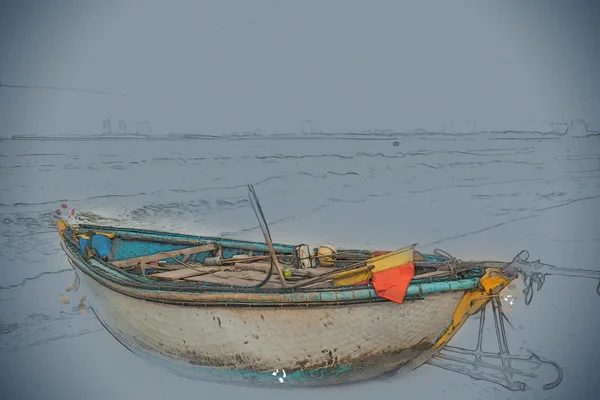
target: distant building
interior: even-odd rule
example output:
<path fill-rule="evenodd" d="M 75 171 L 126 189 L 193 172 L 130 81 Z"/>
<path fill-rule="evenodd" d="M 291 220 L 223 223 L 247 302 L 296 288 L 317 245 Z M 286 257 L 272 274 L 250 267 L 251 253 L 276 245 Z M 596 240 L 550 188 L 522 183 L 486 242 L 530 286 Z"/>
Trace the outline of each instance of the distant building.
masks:
<path fill-rule="evenodd" d="M 111 127 L 111 120 L 109 119 L 105 119 L 103 122 L 103 134 L 108 134 L 109 136 L 112 132 Z"/>
<path fill-rule="evenodd" d="M 121 134 L 126 134 L 127 132 L 126 122 L 122 120 L 118 122 L 118 133 Z"/>

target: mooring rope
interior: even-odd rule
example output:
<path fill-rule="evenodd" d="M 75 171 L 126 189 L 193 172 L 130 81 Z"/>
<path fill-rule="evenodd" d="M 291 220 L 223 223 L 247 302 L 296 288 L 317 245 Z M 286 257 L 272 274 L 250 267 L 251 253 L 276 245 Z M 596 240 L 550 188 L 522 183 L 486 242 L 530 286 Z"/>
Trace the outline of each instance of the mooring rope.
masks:
<path fill-rule="evenodd" d="M 440 249 L 434 249 L 434 253 L 435 255 L 448 258 L 448 260 L 444 261 L 439 269 L 440 270 L 449 270 L 452 275 L 456 275 L 456 271 L 462 263 L 462 261 L 456 258 L 447 252 Z"/>

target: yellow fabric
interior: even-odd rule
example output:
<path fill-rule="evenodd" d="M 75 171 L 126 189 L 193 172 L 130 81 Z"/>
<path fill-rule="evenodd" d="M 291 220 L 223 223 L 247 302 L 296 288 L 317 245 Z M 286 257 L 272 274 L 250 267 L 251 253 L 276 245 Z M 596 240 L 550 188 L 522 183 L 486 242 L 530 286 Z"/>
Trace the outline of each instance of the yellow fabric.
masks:
<path fill-rule="evenodd" d="M 485 275 L 481 278 L 479 282 L 483 289 L 476 289 L 466 292 L 460 302 L 456 309 L 453 317 L 453 321 L 446 331 L 437 341 L 433 348 L 438 348 L 446 344 L 462 326 L 470 316 L 476 313 L 490 301 L 490 298 L 485 298 L 485 296 L 496 295 L 510 283 L 513 279 L 508 279 L 499 274 L 499 270 L 493 269 L 488 269 Z"/>
<path fill-rule="evenodd" d="M 60 235 L 62 235 L 64 231 L 69 225 L 66 221 L 62 220 L 58 220 L 57 222 L 56 220 L 56 226 L 58 231 Z"/>
<path fill-rule="evenodd" d="M 352 286 L 357 284 L 360 282 L 368 280 L 371 276 L 371 271 L 365 268 L 361 268 L 358 270 L 354 270 L 342 272 L 338 274 L 333 275 L 334 286 Z"/>
<path fill-rule="evenodd" d="M 414 253 L 413 246 L 405 248 L 389 253 L 370 259 L 365 262 L 368 265 L 373 265 L 374 267 L 371 272 L 374 273 L 383 271 L 392 268 L 407 264 L 414 261 Z"/>
<path fill-rule="evenodd" d="M 372 274 L 410 263 L 414 260 L 414 245 L 372 258 L 365 261 L 366 266 L 332 275 L 335 286 L 349 286 L 356 285 L 370 278 Z M 369 269 L 369 266 L 373 266 L 373 269 Z"/>

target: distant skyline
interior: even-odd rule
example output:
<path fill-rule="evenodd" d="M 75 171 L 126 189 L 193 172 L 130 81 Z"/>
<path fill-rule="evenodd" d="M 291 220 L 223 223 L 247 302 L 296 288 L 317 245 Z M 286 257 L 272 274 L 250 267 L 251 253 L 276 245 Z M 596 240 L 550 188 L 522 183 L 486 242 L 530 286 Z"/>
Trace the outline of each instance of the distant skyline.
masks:
<path fill-rule="evenodd" d="M 461 2 L 330 1 L 276 2 L 268 0 L 248 2 L 164 2 L 160 1 L 34 2 L 3 1 L 0 7 L 0 83 L 7 85 L 46 86 L 85 89 L 104 93 L 0 87 L 0 136 L 52 134 L 102 134 L 104 120 L 111 119 L 114 133 L 120 120 L 134 133 L 137 122 L 149 122 L 153 134 L 182 133 L 229 134 L 238 132 L 287 133 L 316 132 L 361 132 L 370 130 L 460 132 L 514 129 L 548 131 L 583 118 L 591 129 L 600 130 L 600 50 L 600 7 L 591 2 Z"/>

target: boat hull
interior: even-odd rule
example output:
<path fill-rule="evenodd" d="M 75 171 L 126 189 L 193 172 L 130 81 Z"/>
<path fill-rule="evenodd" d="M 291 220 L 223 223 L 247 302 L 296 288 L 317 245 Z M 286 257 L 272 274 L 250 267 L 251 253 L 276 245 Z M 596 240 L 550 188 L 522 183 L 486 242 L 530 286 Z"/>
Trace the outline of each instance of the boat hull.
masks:
<path fill-rule="evenodd" d="M 434 342 L 445 332 L 452 321 L 453 314 L 464 293 L 457 291 L 428 295 L 422 300 L 409 300 L 401 304 L 385 302 L 332 306 L 283 308 L 279 307 L 233 307 L 181 306 L 142 300 L 113 291 L 85 274 L 81 274 L 84 286 L 90 291 L 90 304 L 100 320 L 111 334 L 134 353 L 163 365 L 180 375 L 200 379 L 238 384 L 275 385 L 285 384 L 306 386 L 347 383 L 372 378 L 398 369 L 411 370 L 422 364 L 432 355 Z"/>

